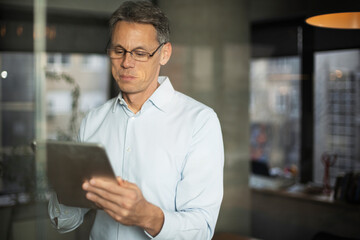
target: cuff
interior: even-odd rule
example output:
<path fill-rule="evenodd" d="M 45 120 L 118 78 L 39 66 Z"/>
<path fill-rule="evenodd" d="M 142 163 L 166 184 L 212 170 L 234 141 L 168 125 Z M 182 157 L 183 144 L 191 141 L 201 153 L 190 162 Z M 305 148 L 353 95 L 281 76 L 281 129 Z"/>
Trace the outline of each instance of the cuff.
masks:
<path fill-rule="evenodd" d="M 70 207 L 60 204 L 59 203 L 57 199 L 56 194 L 54 194 L 50 199 L 48 207 L 48 211 L 51 223 L 59 232 L 64 233 L 71 231 L 78 227 L 83 221 L 83 218 L 84 214 L 89 210 L 87 209 L 80 208 L 74 207 Z M 56 224 L 55 218 L 57 218 L 57 222 Z"/>

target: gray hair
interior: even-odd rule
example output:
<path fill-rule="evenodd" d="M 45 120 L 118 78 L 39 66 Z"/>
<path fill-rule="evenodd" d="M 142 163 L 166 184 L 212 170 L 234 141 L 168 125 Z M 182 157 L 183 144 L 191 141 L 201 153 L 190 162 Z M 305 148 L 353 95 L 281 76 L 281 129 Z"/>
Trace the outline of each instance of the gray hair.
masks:
<path fill-rule="evenodd" d="M 159 43 L 169 42 L 170 38 L 170 33 L 169 20 L 165 15 L 160 8 L 154 5 L 148 1 L 125 1 L 112 15 L 109 20 L 110 30 L 110 37 L 112 37 L 113 31 L 117 22 L 122 21 L 137 23 L 149 24 L 153 25 L 157 32 L 157 39 Z"/>

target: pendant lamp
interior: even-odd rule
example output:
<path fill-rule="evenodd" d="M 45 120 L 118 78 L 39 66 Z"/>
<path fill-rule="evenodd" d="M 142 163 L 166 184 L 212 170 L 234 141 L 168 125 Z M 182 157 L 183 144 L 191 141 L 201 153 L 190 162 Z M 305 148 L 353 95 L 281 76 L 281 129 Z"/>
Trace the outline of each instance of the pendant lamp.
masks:
<path fill-rule="evenodd" d="M 318 27 L 328 28 L 343 29 L 360 29 L 360 0 L 308 0 L 309 11 L 309 15 L 307 19 L 306 18 L 306 23 Z"/>

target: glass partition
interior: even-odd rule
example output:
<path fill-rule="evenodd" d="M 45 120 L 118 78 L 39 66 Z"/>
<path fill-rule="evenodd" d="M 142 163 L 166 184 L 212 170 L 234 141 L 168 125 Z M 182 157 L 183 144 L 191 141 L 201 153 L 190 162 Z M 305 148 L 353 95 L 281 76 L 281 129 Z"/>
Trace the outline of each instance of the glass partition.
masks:
<path fill-rule="evenodd" d="M 0 201 L 1 206 L 14 205 L 19 201 L 22 202 L 29 200 L 29 196 L 25 197 L 24 193 L 29 193 L 35 189 L 35 174 L 34 155 L 30 144 L 35 138 L 35 104 L 34 100 L 35 96 L 34 65 L 34 55 L 31 53 L 16 53 L 0 52 L 1 72 L 0 86 L 1 90 L 1 125 L 0 129 L 1 135 L 1 165 L 2 169 L 0 189 L 1 192 Z"/>
<path fill-rule="evenodd" d="M 110 71 L 109 60 L 104 51 L 107 34 L 107 25 L 96 16 L 88 17 L 69 10 L 75 17 L 71 18 L 54 18 L 53 14 L 49 17 L 49 8 L 47 0 L 36 0 L 32 1 L 5 1 L 0 4 L 2 16 L 0 20 L 0 174 L 0 239 L 18 240 L 23 239 L 37 240 L 54 239 L 88 239 L 89 224 L 85 218 L 84 226 L 70 233 L 64 234 L 59 234 L 50 222 L 47 211 L 47 204 L 50 190 L 47 183 L 46 170 L 46 150 L 40 143 L 46 139 L 52 139 L 70 141 L 76 141 L 79 127 L 82 118 L 88 110 L 105 102 L 110 96 Z M 57 31 L 60 24 L 77 28 L 78 35 L 88 39 L 89 35 L 100 35 L 104 38 L 94 36 L 92 44 L 84 44 L 80 50 L 76 48 L 76 43 L 66 31 Z M 86 25 L 81 21 L 90 21 L 83 33 L 80 29 Z M 95 32 L 87 31 L 94 25 Z M 53 1 L 50 1 L 51 9 L 55 6 Z M 49 21 L 56 22 L 49 25 Z M 70 23 L 75 19 L 75 24 Z"/>

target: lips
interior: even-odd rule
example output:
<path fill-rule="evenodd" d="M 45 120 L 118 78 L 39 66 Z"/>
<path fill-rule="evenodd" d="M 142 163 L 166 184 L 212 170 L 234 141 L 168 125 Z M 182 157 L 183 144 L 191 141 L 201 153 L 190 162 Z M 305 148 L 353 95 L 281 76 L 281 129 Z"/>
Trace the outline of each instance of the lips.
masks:
<path fill-rule="evenodd" d="M 132 75 L 120 75 L 120 78 L 125 81 L 130 81 L 135 79 L 136 77 Z"/>

